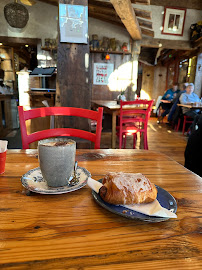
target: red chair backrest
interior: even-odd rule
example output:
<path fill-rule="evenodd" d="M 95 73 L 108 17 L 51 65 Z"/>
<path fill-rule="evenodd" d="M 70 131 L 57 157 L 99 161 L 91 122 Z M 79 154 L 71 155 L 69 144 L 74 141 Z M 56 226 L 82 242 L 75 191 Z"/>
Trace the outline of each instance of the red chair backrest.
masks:
<path fill-rule="evenodd" d="M 69 136 L 82 138 L 90 141 L 94 143 L 94 149 L 100 149 L 100 143 L 102 127 L 103 108 L 98 108 L 98 111 L 94 111 L 86 109 L 70 107 L 43 107 L 24 111 L 23 106 L 18 106 L 20 124 L 22 141 L 22 145 L 23 149 L 28 149 L 30 143 L 43 139 L 60 136 Z M 35 132 L 29 135 L 27 134 L 26 121 L 27 120 L 46 116 L 74 116 L 81 117 L 97 121 L 96 133 L 92 133 L 84 130 L 68 128 L 57 128 L 40 131 Z"/>
<path fill-rule="evenodd" d="M 138 100 L 130 101 L 121 101 L 120 104 L 120 125 L 121 127 L 123 123 L 139 122 L 143 122 L 144 124 L 144 129 L 146 129 L 149 118 L 151 114 L 152 107 L 154 100 L 146 100 L 136 99 Z M 139 117 L 134 117 L 132 116 L 137 116 Z M 138 108 L 136 107 L 139 106 Z"/>

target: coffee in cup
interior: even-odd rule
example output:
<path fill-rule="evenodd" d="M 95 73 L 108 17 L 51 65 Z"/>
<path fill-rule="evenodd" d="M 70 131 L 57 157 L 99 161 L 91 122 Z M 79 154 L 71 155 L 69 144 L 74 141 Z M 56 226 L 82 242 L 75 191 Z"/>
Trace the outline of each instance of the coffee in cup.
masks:
<path fill-rule="evenodd" d="M 48 139 L 42 140 L 38 142 L 38 148 L 40 168 L 43 176 L 47 183 L 51 187 L 59 187 L 67 185 L 70 177 L 74 171 L 75 158 L 76 152 L 76 142 L 70 139 L 58 138 L 52 138 Z"/>

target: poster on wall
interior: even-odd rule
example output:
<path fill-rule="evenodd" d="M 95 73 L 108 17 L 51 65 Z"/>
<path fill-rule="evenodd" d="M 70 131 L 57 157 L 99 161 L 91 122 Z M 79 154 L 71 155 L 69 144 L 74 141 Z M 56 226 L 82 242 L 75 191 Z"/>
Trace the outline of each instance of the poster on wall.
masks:
<path fill-rule="evenodd" d="M 77 43 L 88 43 L 88 8 L 87 6 L 77 5 L 61 4 L 60 2 L 59 7 L 59 15 L 60 37 L 60 42 Z"/>
<path fill-rule="evenodd" d="M 94 63 L 94 69 L 93 84 L 96 85 L 107 85 L 109 82 L 109 78 L 111 74 L 114 70 L 114 64 L 102 63 Z"/>

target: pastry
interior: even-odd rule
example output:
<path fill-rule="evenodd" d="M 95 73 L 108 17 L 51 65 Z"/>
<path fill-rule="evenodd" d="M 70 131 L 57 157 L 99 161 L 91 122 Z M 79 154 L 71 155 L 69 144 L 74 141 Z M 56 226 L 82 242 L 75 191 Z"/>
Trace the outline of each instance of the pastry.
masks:
<path fill-rule="evenodd" d="M 99 193 L 101 197 L 104 201 L 108 203 L 117 205 L 134 204 L 147 203 L 151 202 L 155 200 L 157 196 L 157 190 L 154 184 L 151 183 L 143 174 L 139 173 L 134 174 L 132 173 L 125 173 L 119 172 L 121 173 L 109 173 L 104 177 L 103 182 L 103 186 L 100 188 Z"/>

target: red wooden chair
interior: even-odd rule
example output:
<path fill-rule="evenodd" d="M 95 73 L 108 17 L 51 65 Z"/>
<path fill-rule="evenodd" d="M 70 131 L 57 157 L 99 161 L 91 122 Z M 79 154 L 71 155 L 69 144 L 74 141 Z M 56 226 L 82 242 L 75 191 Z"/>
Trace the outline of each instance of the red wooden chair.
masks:
<path fill-rule="evenodd" d="M 134 137 L 133 148 L 135 148 L 137 135 L 138 131 L 141 135 L 144 135 L 144 149 L 148 149 L 147 134 L 147 130 L 148 122 L 151 112 L 152 108 L 153 100 L 136 100 L 132 101 L 121 101 L 120 106 L 120 124 L 117 128 L 117 133 L 119 136 L 119 147 L 121 150 L 122 146 L 123 136 L 125 136 L 124 147 L 125 149 L 126 140 L 126 136 L 130 134 L 131 135 L 132 133 Z M 138 108 L 136 107 L 139 106 Z"/>
<path fill-rule="evenodd" d="M 183 136 L 185 132 L 185 128 L 187 123 L 191 124 L 193 122 L 193 118 L 192 118 L 188 116 L 184 115 L 183 118 L 183 125 L 182 130 Z M 179 131 L 180 123 L 181 123 L 181 119 L 179 117 L 178 122 L 176 129 L 177 133 Z"/>
<path fill-rule="evenodd" d="M 70 107 L 45 107 L 33 109 L 25 111 L 22 106 L 18 106 L 20 125 L 21 129 L 22 145 L 23 149 L 28 149 L 30 144 L 33 142 L 52 137 L 64 136 L 68 136 L 77 137 L 85 139 L 94 143 L 94 149 L 100 149 L 100 143 L 102 127 L 103 108 L 98 108 L 98 111 L 94 111 L 86 109 Z M 97 125 L 95 134 L 90 132 L 78 129 L 68 128 L 57 128 L 40 131 L 35 132 L 29 135 L 27 133 L 26 124 L 26 120 L 42 117 L 49 116 L 54 116 L 74 116 L 81 117 L 97 121 Z"/>

